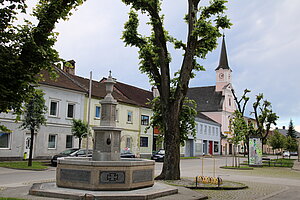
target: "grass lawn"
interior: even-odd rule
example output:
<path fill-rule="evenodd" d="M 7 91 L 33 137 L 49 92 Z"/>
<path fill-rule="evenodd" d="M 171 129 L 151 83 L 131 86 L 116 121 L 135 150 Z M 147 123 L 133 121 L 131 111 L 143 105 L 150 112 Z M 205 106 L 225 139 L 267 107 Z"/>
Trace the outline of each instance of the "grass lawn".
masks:
<path fill-rule="evenodd" d="M 0 200 L 23 200 L 25 199 L 13 198 L 0 197 Z"/>
<path fill-rule="evenodd" d="M 246 165 L 241 165 L 237 167 L 231 166 L 223 166 L 220 168 L 229 169 L 253 169 L 253 167 L 250 167 Z"/>
<path fill-rule="evenodd" d="M 32 166 L 29 167 L 27 161 L 18 161 L 16 162 L 2 162 L 0 163 L 0 167 L 4 167 L 16 169 L 23 169 L 36 170 L 40 170 L 47 169 L 47 166 L 44 165 L 44 163 L 36 161 L 34 161 L 32 162 Z"/>
<path fill-rule="evenodd" d="M 200 157 L 180 157 L 180 159 L 200 159 Z"/>
<path fill-rule="evenodd" d="M 269 166 L 269 165 L 273 167 L 293 167 L 293 163 L 295 159 L 288 159 L 284 158 L 280 158 L 278 159 L 273 159 L 269 161 L 271 162 L 267 161 L 263 161 L 263 166 Z"/>
<path fill-rule="evenodd" d="M 278 159 L 271 159 L 270 161 L 264 160 L 262 161 L 263 167 L 288 167 L 292 168 L 293 166 L 293 162 L 294 164 L 295 159 L 280 158 Z M 248 165 L 248 162 L 246 161 L 242 162 L 244 163 L 240 163 L 240 165 Z"/>

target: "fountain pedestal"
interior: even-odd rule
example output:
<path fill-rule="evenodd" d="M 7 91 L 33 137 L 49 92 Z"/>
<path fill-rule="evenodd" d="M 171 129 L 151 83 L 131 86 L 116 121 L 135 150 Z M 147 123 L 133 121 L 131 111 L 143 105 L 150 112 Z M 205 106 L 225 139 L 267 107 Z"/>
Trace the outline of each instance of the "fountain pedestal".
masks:
<path fill-rule="evenodd" d="M 92 158 L 75 158 L 71 157 L 63 158 L 59 158 L 56 173 L 56 182 L 57 186 L 61 187 L 81 189 L 92 190 L 128 190 L 153 186 L 154 182 L 154 161 L 141 159 L 120 159 L 120 137 L 122 129 L 116 127 L 116 117 L 115 119 L 117 101 L 112 97 L 113 85 L 116 83 L 110 75 L 106 81 L 106 88 L 107 94 L 104 99 L 100 101 L 102 110 L 100 126 L 93 128 L 95 135 L 95 139 Z"/>

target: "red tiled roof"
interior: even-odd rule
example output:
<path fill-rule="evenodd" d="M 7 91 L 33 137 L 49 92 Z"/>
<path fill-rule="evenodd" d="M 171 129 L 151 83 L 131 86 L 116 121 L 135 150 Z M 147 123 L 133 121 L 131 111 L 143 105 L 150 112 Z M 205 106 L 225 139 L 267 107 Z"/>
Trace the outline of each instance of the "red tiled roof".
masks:
<path fill-rule="evenodd" d="M 51 79 L 51 76 L 48 71 L 43 71 L 41 72 L 42 76 L 42 80 L 38 83 L 45 85 L 53 86 L 61 88 L 69 89 L 82 92 L 86 92 L 88 91 L 73 82 L 75 81 L 70 78 L 61 70 L 56 68 L 56 73 L 57 71 L 58 78 L 54 79 Z"/>
<path fill-rule="evenodd" d="M 130 99 L 136 102 L 138 106 L 149 107 L 149 108 L 151 107 L 148 103 L 153 99 L 153 95 L 152 92 L 139 88 L 123 83 L 119 82 L 116 82 L 115 87 L 120 93 L 129 99 Z M 106 78 L 104 78 L 99 82 L 105 82 Z"/>
<path fill-rule="evenodd" d="M 148 102 L 153 99 L 152 92 L 145 90 L 126 84 L 120 82 L 116 82 L 114 86 L 114 90 L 112 94 L 115 99 L 119 102 L 150 108 L 152 107 L 148 104 Z M 89 85 L 90 80 L 89 79 L 67 73 L 57 68 L 57 73 L 59 77 L 55 80 L 50 79 L 49 73 L 45 71 L 42 72 L 44 79 L 40 82 L 41 84 L 54 86 L 62 88 L 70 89 L 83 92 L 88 93 Z M 95 98 L 102 99 L 106 96 L 105 81 L 105 77 L 101 81 L 97 81 L 93 80 L 92 83 L 92 96 Z"/>

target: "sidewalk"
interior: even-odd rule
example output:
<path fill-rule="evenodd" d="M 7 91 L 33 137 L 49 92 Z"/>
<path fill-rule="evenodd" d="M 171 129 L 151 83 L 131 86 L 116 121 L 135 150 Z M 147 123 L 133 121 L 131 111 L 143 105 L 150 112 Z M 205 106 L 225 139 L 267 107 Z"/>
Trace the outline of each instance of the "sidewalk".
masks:
<path fill-rule="evenodd" d="M 0 197 L 4 197 L 19 198 L 31 200 L 62 200 L 65 198 L 54 198 L 38 196 L 29 195 L 28 193 L 30 188 L 31 188 L 31 184 L 27 186 L 17 187 L 6 188 L 1 190 L 1 187 L 0 190 Z M 156 198 L 154 199 L 157 200 L 184 200 L 196 200 L 207 199 L 208 197 L 200 192 L 195 191 L 182 187 L 177 187 L 178 190 L 178 194 L 175 194 L 167 196 Z M 117 191 L 111 191 L 113 193 Z"/>
<path fill-rule="evenodd" d="M 297 159 L 296 161 L 295 159 L 294 164 L 292 169 L 295 170 L 300 171 L 300 163 Z"/>

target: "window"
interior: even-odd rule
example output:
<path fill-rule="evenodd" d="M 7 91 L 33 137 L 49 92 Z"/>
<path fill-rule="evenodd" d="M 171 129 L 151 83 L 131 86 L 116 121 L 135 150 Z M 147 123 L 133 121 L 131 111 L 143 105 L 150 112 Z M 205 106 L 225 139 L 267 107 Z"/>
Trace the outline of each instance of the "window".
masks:
<path fill-rule="evenodd" d="M 209 125 L 208 130 L 208 134 L 211 135 L 211 127 Z"/>
<path fill-rule="evenodd" d="M 126 147 L 130 149 L 131 145 L 131 139 L 132 138 L 128 137 L 126 139 Z"/>
<path fill-rule="evenodd" d="M 6 133 L 0 132 L 0 149 L 3 148 L 9 148 L 10 146 L 10 133 Z"/>
<path fill-rule="evenodd" d="M 219 130 L 216 126 L 216 136 L 220 135 L 218 134 Z"/>
<path fill-rule="evenodd" d="M 101 107 L 100 106 L 96 106 L 95 113 L 95 118 L 96 118 L 100 119 L 101 115 Z"/>
<path fill-rule="evenodd" d="M 207 126 L 205 124 L 204 129 L 204 134 L 207 134 Z"/>
<path fill-rule="evenodd" d="M 215 127 L 212 127 L 212 135 L 215 135 Z"/>
<path fill-rule="evenodd" d="M 66 148 L 72 148 L 73 146 L 73 136 L 71 135 L 67 135 L 66 138 Z"/>
<path fill-rule="evenodd" d="M 58 101 L 51 100 L 50 105 L 50 116 L 58 116 Z"/>
<path fill-rule="evenodd" d="M 149 116 L 143 115 L 141 117 L 141 125 L 145 125 L 148 126 L 149 124 Z"/>
<path fill-rule="evenodd" d="M 200 134 L 203 134 L 203 126 L 204 125 L 200 124 Z"/>
<path fill-rule="evenodd" d="M 219 143 L 215 141 L 214 144 L 214 152 L 218 152 L 219 150 Z"/>
<path fill-rule="evenodd" d="M 132 111 L 128 111 L 127 119 L 127 123 L 128 122 L 132 123 L 133 117 L 133 112 Z"/>
<path fill-rule="evenodd" d="M 231 98 L 229 96 L 229 106 L 231 106 Z"/>
<path fill-rule="evenodd" d="M 49 135 L 48 142 L 48 148 L 51 149 L 55 149 L 56 147 L 56 135 Z"/>
<path fill-rule="evenodd" d="M 140 137 L 140 147 L 148 147 L 148 137 Z"/>
<path fill-rule="evenodd" d="M 75 104 L 72 104 L 68 103 L 67 112 L 67 118 L 74 118 L 74 112 Z"/>

